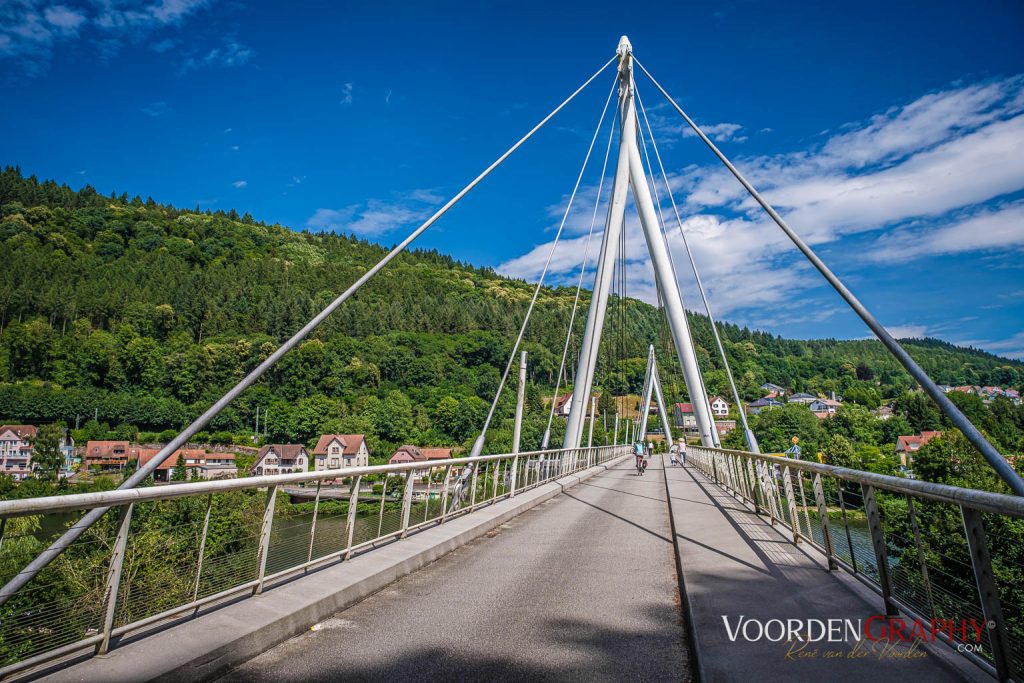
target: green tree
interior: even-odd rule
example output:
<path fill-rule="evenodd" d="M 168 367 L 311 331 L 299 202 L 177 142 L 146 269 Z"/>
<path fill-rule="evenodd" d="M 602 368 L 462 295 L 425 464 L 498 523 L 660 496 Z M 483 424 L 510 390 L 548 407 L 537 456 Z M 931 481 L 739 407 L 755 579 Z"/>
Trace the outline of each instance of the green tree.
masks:
<path fill-rule="evenodd" d="M 171 481 L 187 481 L 188 475 L 183 455 L 179 453 L 176 463 L 173 468 L 172 472 Z"/>
<path fill-rule="evenodd" d="M 60 470 L 63 465 L 63 454 L 61 450 L 65 429 L 64 425 L 60 423 L 52 423 L 41 427 L 32 442 L 32 460 L 33 468 L 41 477 L 53 482 L 58 482 Z"/>

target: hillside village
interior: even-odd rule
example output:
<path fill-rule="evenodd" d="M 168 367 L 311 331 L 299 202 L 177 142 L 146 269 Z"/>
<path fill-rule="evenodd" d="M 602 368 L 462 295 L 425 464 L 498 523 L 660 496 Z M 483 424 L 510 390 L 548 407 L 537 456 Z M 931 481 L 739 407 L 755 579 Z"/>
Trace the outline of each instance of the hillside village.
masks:
<path fill-rule="evenodd" d="M 156 483 L 200 479 L 204 480 L 313 471 L 342 470 L 369 465 L 371 452 L 365 434 L 321 434 L 312 448 L 300 443 L 270 443 L 257 447 L 212 445 L 181 448 L 157 467 L 153 477 Z M 76 445 L 70 430 L 62 429 L 59 441 L 61 457 L 60 478 L 108 474 L 121 475 L 147 463 L 158 454 L 162 444 L 141 444 L 126 440 L 89 440 L 83 445 Z M 41 473 L 33 459 L 34 449 L 40 431 L 38 426 L 22 424 L 0 425 L 0 474 L 18 482 Z M 747 415 L 753 416 L 789 405 L 800 405 L 816 418 L 823 421 L 835 416 L 844 404 L 843 398 L 832 393 L 828 396 L 792 391 L 775 383 L 767 382 L 760 386 L 765 395 L 743 406 Z M 457 449 L 447 446 L 422 446 L 403 444 L 393 451 L 386 461 L 390 464 L 451 459 Z M 941 434 L 941 430 L 923 430 L 917 434 L 897 434 L 895 449 L 901 468 L 909 471 L 915 451 Z M 978 396 L 985 404 L 1002 397 L 1015 405 L 1021 405 L 1020 393 L 1012 388 L 968 385 L 958 386 L 940 385 L 944 392 L 958 392 Z M 735 407 L 722 396 L 708 396 L 718 434 L 723 438 L 738 427 Z M 671 425 L 691 440 L 697 435 L 697 427 L 692 402 L 675 402 L 672 407 Z M 555 398 L 554 415 L 567 418 L 573 395 L 570 391 Z M 888 403 L 870 411 L 879 420 L 888 420 L 893 414 L 893 405 Z M 656 418 L 651 424 L 653 438 L 660 439 L 661 429 Z M 248 456 L 249 464 L 239 469 L 239 454 Z M 649 406 L 649 414 L 657 418 L 658 410 L 653 400 Z"/>

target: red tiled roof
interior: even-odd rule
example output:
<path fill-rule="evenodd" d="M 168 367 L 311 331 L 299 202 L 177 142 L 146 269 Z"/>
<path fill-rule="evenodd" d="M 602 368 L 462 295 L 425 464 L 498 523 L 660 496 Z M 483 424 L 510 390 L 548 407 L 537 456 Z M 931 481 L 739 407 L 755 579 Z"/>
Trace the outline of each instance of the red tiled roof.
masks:
<path fill-rule="evenodd" d="M 673 406 L 677 409 L 682 413 L 693 413 L 693 407 L 692 403 L 677 403 Z"/>
<path fill-rule="evenodd" d="M 452 448 L 440 447 L 426 447 L 421 449 L 421 451 L 428 460 L 449 459 L 452 457 Z"/>

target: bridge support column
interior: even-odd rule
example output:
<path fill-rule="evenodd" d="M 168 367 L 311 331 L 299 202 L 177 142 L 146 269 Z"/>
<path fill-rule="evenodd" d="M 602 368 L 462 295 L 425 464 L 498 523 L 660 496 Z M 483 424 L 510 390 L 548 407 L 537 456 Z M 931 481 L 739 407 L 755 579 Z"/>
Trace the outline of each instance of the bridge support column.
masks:
<path fill-rule="evenodd" d="M 666 440 L 667 447 L 669 450 L 674 443 L 666 409 L 666 403 L 664 399 L 660 378 L 658 373 L 656 361 L 652 365 L 652 384 L 654 389 L 663 430 Z"/>

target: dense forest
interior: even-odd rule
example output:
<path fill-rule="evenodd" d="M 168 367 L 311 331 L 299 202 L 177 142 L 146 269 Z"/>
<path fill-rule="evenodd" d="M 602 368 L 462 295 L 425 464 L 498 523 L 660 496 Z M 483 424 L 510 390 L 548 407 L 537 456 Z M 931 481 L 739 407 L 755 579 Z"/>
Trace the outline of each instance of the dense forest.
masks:
<path fill-rule="evenodd" d="M 385 254 L 383 247 L 343 234 L 297 232 L 234 212 L 187 210 L 124 194 L 104 196 L 88 185 L 78 191 L 7 168 L 0 173 L 0 236 L 9 260 L 0 273 L 0 418 L 37 423 L 60 421 L 79 428 L 79 437 L 132 436 L 140 429 L 153 439 L 190 421 Z M 378 457 L 402 442 L 438 445 L 470 442 L 484 418 L 534 286 L 465 264 L 432 250 L 404 253 L 326 321 L 310 338 L 213 422 L 208 437 L 229 440 L 251 436 L 258 408 L 268 441 L 309 441 L 323 431 L 367 433 Z M 915 387 L 907 375 L 876 341 L 791 340 L 725 323 L 720 329 L 744 399 L 756 399 L 765 380 L 809 392 L 836 392 L 869 409 Z M 613 299 L 597 373 L 598 387 L 610 396 L 637 392 L 642 384 L 647 344 L 656 343 L 661 357 L 672 356 L 666 325 L 658 309 L 629 297 Z M 552 393 L 575 290 L 551 287 L 542 292 L 525 338 L 529 356 L 528 413 L 524 435 L 527 448 L 538 445 L 547 418 L 544 403 Z M 990 384 L 1019 387 L 1024 383 L 1024 364 L 931 339 L 907 341 L 908 350 L 937 381 L 952 384 Z M 705 317 L 691 314 L 693 333 L 710 392 L 727 395 L 726 379 Z M 513 391 L 506 391 L 489 442 L 491 451 L 508 446 Z M 661 363 L 669 401 L 686 400 L 685 388 L 672 363 Z M 1021 433 L 1008 428 L 1002 446 L 1019 450 Z M 928 414 L 907 426 L 940 426 L 939 417 Z"/>

